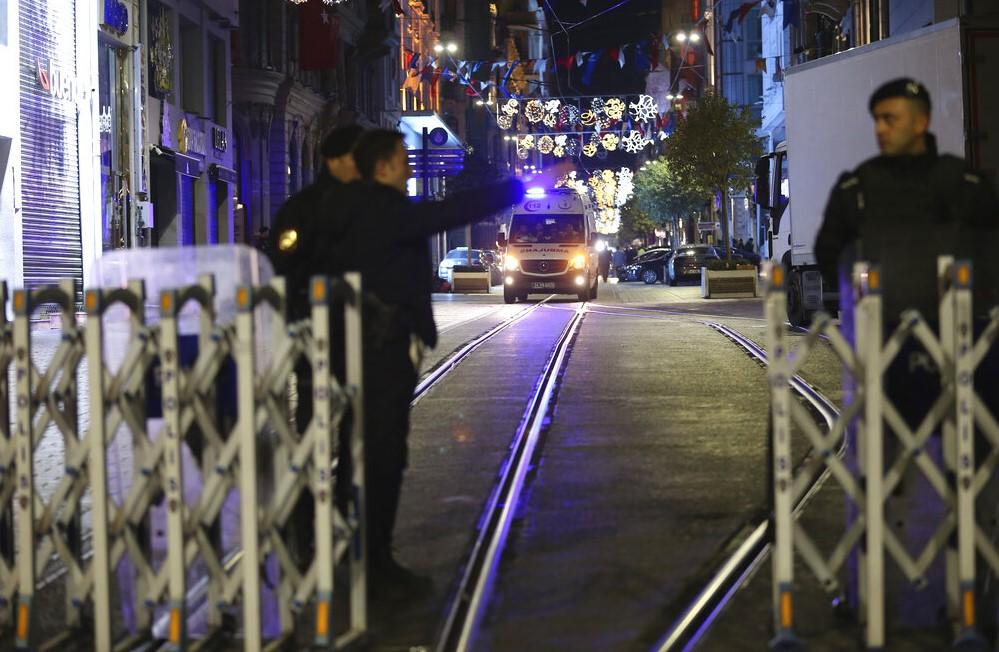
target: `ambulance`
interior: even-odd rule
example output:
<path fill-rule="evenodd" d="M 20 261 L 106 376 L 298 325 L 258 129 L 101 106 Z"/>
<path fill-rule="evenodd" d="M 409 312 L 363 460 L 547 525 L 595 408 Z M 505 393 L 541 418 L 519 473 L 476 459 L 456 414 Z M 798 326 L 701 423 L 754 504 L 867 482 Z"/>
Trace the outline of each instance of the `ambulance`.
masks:
<path fill-rule="evenodd" d="M 507 222 L 506 233 L 500 232 L 497 243 L 503 252 L 504 299 L 506 303 L 524 301 L 532 294 L 575 294 L 581 302 L 596 299 L 598 268 L 595 247 L 598 241 L 595 223 L 595 213 L 590 200 L 571 189 L 546 190 L 539 188 L 529 188 L 522 203 L 514 206 Z"/>

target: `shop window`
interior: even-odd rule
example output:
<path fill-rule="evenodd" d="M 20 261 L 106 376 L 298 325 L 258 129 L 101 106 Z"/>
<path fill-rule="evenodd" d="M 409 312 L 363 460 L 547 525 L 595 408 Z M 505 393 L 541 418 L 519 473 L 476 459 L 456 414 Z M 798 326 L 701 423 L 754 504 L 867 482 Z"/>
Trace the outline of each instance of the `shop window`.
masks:
<path fill-rule="evenodd" d="M 172 100 L 175 96 L 175 86 L 174 66 L 177 47 L 175 41 L 173 27 L 173 16 L 172 12 L 155 2 L 150 2 L 148 6 L 148 37 L 150 45 L 149 62 L 150 95 L 159 99 Z"/>

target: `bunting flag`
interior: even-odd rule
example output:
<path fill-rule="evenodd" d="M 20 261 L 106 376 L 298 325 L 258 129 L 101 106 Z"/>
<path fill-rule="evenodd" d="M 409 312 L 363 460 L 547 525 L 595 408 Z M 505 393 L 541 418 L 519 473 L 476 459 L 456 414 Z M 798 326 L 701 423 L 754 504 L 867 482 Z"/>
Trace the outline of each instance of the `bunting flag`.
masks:
<path fill-rule="evenodd" d="M 619 66 L 622 70 L 625 65 L 625 51 L 623 46 L 618 49 L 617 60 Z"/>
<path fill-rule="evenodd" d="M 771 19 L 775 18 L 776 14 L 775 4 L 775 0 L 765 0 L 761 5 L 761 15 L 766 16 Z"/>
<path fill-rule="evenodd" d="M 586 63 L 581 79 L 581 83 L 586 86 L 589 86 L 592 82 L 597 63 L 600 57 L 598 53 L 588 53 Z"/>
<path fill-rule="evenodd" d="M 558 62 L 558 67 L 568 70 L 570 69 L 575 59 L 575 55 L 569 55 L 560 58 L 556 61 Z"/>
<path fill-rule="evenodd" d="M 756 72 L 763 72 L 765 73 L 767 69 L 766 60 L 765 58 L 757 58 L 755 61 L 755 68 Z"/>
<path fill-rule="evenodd" d="M 439 80 L 443 73 L 439 70 L 435 70 L 432 77 L 430 84 L 431 92 L 435 91 L 438 85 Z"/>
<path fill-rule="evenodd" d="M 419 53 L 414 53 L 410 55 L 408 63 L 408 68 L 417 69 L 420 56 Z"/>
<path fill-rule="evenodd" d="M 709 55 L 713 57 L 714 55 L 714 51 L 711 43 L 712 39 L 706 37 L 702 39 L 704 40 L 706 50 Z"/>
<path fill-rule="evenodd" d="M 416 93 L 419 89 L 420 81 L 420 75 L 414 70 L 410 69 L 404 82 L 402 88 L 405 90 L 409 90 Z"/>
<path fill-rule="evenodd" d="M 754 7 L 758 5 L 758 2 L 744 2 L 735 9 L 731 11 L 724 26 L 724 30 L 730 33 L 733 31 L 734 23 L 737 19 L 739 25 L 742 25 L 746 16 Z"/>

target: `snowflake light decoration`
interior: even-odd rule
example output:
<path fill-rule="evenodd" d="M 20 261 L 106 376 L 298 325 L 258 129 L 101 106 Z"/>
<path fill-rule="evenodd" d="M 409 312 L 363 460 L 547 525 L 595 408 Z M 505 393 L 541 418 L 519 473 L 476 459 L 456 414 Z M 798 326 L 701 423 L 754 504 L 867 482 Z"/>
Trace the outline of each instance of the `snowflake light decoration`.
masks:
<path fill-rule="evenodd" d="M 551 136 L 545 135 L 539 138 L 537 142 L 537 150 L 543 154 L 550 154 L 554 148 L 554 140 Z"/>
<path fill-rule="evenodd" d="M 497 117 L 497 123 L 500 128 L 504 130 L 508 130 L 512 128 L 512 116 L 504 114 Z"/>
<path fill-rule="evenodd" d="M 617 148 L 620 140 L 616 133 L 606 133 L 601 136 L 601 143 L 607 151 L 615 151 Z"/>
<path fill-rule="evenodd" d="M 564 158 L 566 153 L 564 147 L 556 145 L 553 149 L 552 154 L 557 157 L 560 158 Z"/>
<path fill-rule="evenodd" d="M 567 156 L 578 156 L 580 152 L 580 141 L 575 137 L 573 137 L 568 139 L 565 145 L 565 151 Z"/>
<path fill-rule="evenodd" d="M 518 100 L 514 99 L 509 99 L 502 107 L 502 112 L 508 116 L 512 116 L 516 115 L 519 111 L 519 104 Z"/>
<path fill-rule="evenodd" d="M 582 146 L 582 151 L 585 156 L 590 157 L 594 157 L 598 150 L 598 141 L 595 136 L 594 136 L 589 143 Z"/>
<path fill-rule="evenodd" d="M 638 102 L 629 103 L 630 112 L 634 119 L 641 121 L 649 121 L 654 120 L 658 113 L 658 106 L 655 100 L 652 96 L 643 94 L 639 98 Z"/>
<path fill-rule="evenodd" d="M 544 105 L 545 111 L 557 115 L 560 109 L 561 105 L 561 101 L 557 99 L 553 99 L 545 102 Z"/>
<path fill-rule="evenodd" d="M 519 138 L 517 145 L 518 149 L 523 149 L 527 151 L 531 150 L 535 148 L 535 139 L 533 135 L 526 135 Z"/>
<path fill-rule="evenodd" d="M 558 112 L 553 113 L 546 113 L 543 119 L 543 123 L 550 128 L 555 128 L 557 124 L 558 120 Z"/>
<path fill-rule="evenodd" d="M 613 119 L 605 113 L 598 117 L 598 122 L 601 129 L 607 129 L 611 127 L 613 123 Z"/>
<path fill-rule="evenodd" d="M 540 100 L 530 100 L 525 107 L 525 115 L 531 123 L 537 123 L 542 121 L 545 115 L 544 106 Z"/>
<path fill-rule="evenodd" d="M 562 106 L 559 112 L 559 117 L 558 121 L 563 125 L 568 126 L 575 125 L 580 119 L 580 109 L 574 105 L 566 104 Z"/>
<path fill-rule="evenodd" d="M 517 155 L 519 159 L 526 160 L 529 156 L 529 151 L 518 147 L 517 151 Z"/>
<path fill-rule="evenodd" d="M 605 101 L 604 111 L 607 115 L 609 117 L 615 120 L 621 120 L 623 117 L 626 110 L 626 105 L 620 98 L 611 98 Z"/>
<path fill-rule="evenodd" d="M 606 105 L 605 100 L 601 98 L 593 98 L 591 101 L 591 109 L 594 114 L 599 114 L 605 111 Z"/>
<path fill-rule="evenodd" d="M 596 119 L 596 114 L 592 111 L 584 111 L 581 116 L 581 121 L 584 126 L 594 126 Z"/>
<path fill-rule="evenodd" d="M 622 167 L 616 174 L 617 180 L 617 188 L 615 198 L 615 203 L 617 207 L 623 206 L 631 198 L 634 189 L 633 180 L 634 176 L 632 170 L 626 167 Z"/>
<path fill-rule="evenodd" d="M 632 130 L 626 137 L 621 140 L 621 146 L 626 152 L 633 153 L 641 152 L 651 141 L 649 141 L 638 131 Z"/>

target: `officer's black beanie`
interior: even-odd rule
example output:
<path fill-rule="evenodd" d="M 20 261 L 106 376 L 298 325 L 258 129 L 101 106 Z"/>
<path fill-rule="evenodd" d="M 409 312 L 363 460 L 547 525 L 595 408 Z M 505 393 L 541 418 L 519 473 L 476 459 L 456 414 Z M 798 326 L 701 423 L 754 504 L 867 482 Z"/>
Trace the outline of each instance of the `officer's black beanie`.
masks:
<path fill-rule="evenodd" d="M 931 113 L 931 103 L 930 96 L 925 86 L 911 78 L 898 78 L 881 85 L 871 96 L 869 103 L 869 111 L 873 114 L 875 105 L 883 100 L 900 97 L 918 101 L 924 105 L 927 114 Z"/>
<path fill-rule="evenodd" d="M 364 130 L 360 125 L 346 125 L 348 126 L 338 127 L 329 132 L 324 139 L 321 145 L 321 155 L 327 159 L 336 158 L 351 153 Z"/>

